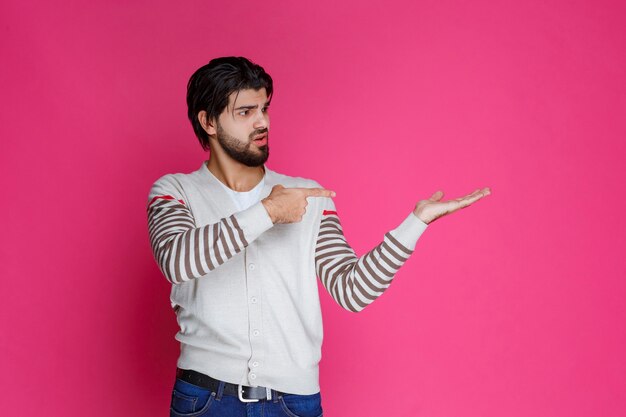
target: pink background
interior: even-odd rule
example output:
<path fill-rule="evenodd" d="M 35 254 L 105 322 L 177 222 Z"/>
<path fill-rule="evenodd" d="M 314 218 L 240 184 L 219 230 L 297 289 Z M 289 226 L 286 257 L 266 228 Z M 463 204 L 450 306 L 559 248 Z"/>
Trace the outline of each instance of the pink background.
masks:
<path fill-rule="evenodd" d="M 167 416 L 178 349 L 176 320 L 168 301 L 170 287 L 154 262 L 148 243 L 145 204 L 150 185 L 164 173 L 194 171 L 206 158 L 186 118 L 185 87 L 191 72 L 218 55 L 244 55 L 265 67 L 275 80 L 269 167 L 285 174 L 312 178 L 338 193 L 335 199 L 348 240 L 360 256 L 374 246 L 411 211 L 416 202 L 441 188 L 452 199 L 480 187 L 491 186 L 492 195 L 431 225 L 387 292 L 359 315 L 344 311 L 321 289 L 325 328 L 321 379 L 325 416 L 622 416 L 626 414 L 626 298 L 624 161 L 626 153 L 626 7 L 623 2 L 595 1 L 381 1 L 251 2 L 147 1 L 33 2 L 12 0 L 0 4 L 2 69 L 1 148 L 2 205 L 0 383 L 3 415 L 94 416 Z"/>

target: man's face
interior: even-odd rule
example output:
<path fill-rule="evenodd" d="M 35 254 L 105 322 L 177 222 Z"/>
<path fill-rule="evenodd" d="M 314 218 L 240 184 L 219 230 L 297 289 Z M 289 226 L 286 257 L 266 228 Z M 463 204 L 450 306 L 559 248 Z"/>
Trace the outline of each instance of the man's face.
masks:
<path fill-rule="evenodd" d="M 219 117 L 216 124 L 216 137 L 220 145 L 231 158 L 247 166 L 256 167 L 264 164 L 269 156 L 269 115 L 267 111 L 269 106 L 265 88 L 259 90 L 247 89 L 232 93 L 229 98 L 229 104 Z"/>

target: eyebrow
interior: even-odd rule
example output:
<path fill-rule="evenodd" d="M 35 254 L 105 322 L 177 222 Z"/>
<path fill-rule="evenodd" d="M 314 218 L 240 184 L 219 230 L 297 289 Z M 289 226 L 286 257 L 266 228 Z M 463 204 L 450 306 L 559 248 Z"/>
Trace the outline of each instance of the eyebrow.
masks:
<path fill-rule="evenodd" d="M 258 105 L 249 105 L 245 106 L 241 106 L 233 110 L 237 111 L 235 110 L 249 109 L 253 109 L 258 108 Z M 265 107 L 269 107 L 270 103 L 269 101 L 265 103 Z"/>

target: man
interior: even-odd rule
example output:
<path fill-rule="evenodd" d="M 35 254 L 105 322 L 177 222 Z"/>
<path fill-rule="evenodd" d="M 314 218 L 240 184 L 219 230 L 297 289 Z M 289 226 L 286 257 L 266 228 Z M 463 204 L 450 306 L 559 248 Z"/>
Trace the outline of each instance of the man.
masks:
<path fill-rule="evenodd" d="M 187 87 L 188 116 L 203 149 L 210 150 L 210 158 L 194 172 L 163 175 L 150 189 L 147 206 L 150 241 L 155 259 L 164 275 L 172 285 L 171 304 L 176 313 L 180 330 L 175 336 L 182 346 L 171 401 L 171 415 L 260 416 L 288 416 L 313 417 L 322 415 L 318 373 L 322 340 L 322 321 L 316 281 L 317 277 L 340 306 L 357 313 L 375 300 L 390 284 L 395 274 L 412 253 L 419 237 L 432 220 L 467 206 L 491 192 L 488 188 L 477 190 L 466 197 L 443 202 L 441 190 L 427 200 L 421 200 L 398 227 L 386 233 L 382 242 L 359 258 L 345 240 L 333 199 L 336 194 L 310 179 L 282 175 L 268 168 L 270 119 L 268 111 L 273 91 L 272 79 L 261 67 L 242 57 L 215 58 L 192 74 Z"/>

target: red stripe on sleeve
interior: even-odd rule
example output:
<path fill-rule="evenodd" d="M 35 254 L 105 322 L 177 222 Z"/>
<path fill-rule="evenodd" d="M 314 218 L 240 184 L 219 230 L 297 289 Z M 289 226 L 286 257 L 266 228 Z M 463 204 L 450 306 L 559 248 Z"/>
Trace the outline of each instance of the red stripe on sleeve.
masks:
<path fill-rule="evenodd" d="M 148 208 L 155 200 L 159 199 L 174 200 L 175 200 L 175 198 L 169 195 L 165 195 L 161 196 L 156 196 L 152 199 L 148 205 Z M 185 205 L 184 201 L 181 199 L 178 200 L 181 204 Z"/>
<path fill-rule="evenodd" d="M 337 211 L 324 210 L 323 212 L 323 216 L 324 215 L 334 214 L 337 215 Z"/>

